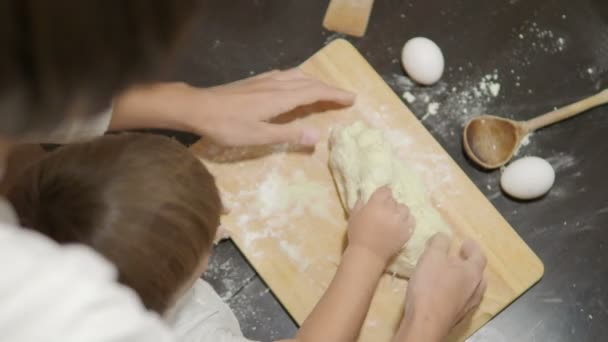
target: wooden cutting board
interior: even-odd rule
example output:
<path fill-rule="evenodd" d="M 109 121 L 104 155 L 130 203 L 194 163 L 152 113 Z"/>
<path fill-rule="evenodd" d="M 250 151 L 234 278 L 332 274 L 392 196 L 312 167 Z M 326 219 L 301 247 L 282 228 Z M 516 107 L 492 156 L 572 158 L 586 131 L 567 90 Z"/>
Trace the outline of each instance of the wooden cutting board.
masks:
<path fill-rule="evenodd" d="M 317 302 L 332 278 L 344 247 L 346 222 L 327 164 L 328 156 L 327 139 L 332 127 L 362 120 L 382 129 L 398 148 L 400 155 L 422 177 L 432 194 L 433 201 L 446 221 L 450 223 L 458 240 L 469 236 L 480 242 L 488 259 L 487 271 L 488 289 L 478 310 L 453 331 L 450 341 L 463 341 L 540 279 L 543 273 L 543 264 L 499 213 L 352 45 L 343 40 L 337 40 L 325 47 L 301 66 L 304 71 L 328 83 L 356 92 L 358 97 L 354 107 L 338 110 L 321 105 L 288 114 L 286 120 L 295 117 L 322 130 L 324 137 L 312 152 L 284 145 L 249 148 L 221 148 L 203 140 L 192 146 L 192 150 L 205 162 L 216 177 L 225 204 L 231 211 L 222 221 L 224 226 L 231 230 L 234 241 L 296 321 L 301 324 Z M 407 282 L 386 274 L 381 280 L 362 331 L 360 341 L 384 342 L 390 340 L 400 320 Z M 305 113 L 323 110 L 327 112 L 302 117 Z"/>

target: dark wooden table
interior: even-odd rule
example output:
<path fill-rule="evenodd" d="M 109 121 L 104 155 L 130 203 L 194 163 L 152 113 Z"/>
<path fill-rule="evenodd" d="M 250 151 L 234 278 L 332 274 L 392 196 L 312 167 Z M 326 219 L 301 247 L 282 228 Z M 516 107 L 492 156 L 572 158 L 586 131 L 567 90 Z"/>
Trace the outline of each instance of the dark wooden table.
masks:
<path fill-rule="evenodd" d="M 463 155 L 460 141 L 462 122 L 468 116 L 485 112 L 520 119 L 526 119 L 594 93 L 608 85 L 608 0 L 386 0 L 376 2 L 367 34 L 363 39 L 350 39 L 398 94 L 409 92 L 417 98 L 409 107 L 421 118 L 427 113 L 429 103 L 439 103 L 438 113 L 425 119 L 424 124 L 506 218 L 543 261 L 546 269 L 544 279 L 472 337 L 470 341 L 599 341 L 608 339 L 608 248 L 608 199 L 605 179 L 608 166 L 608 107 L 595 109 L 582 116 L 538 132 L 520 153 L 547 158 L 557 171 L 556 183 L 549 195 L 537 201 L 522 203 L 506 198 L 498 188 L 499 172 L 483 172 L 475 168 Z M 341 36 L 322 30 L 321 23 L 328 1 L 274 0 L 215 1 L 198 21 L 180 54 L 171 78 L 203 87 L 224 83 L 275 68 L 288 68 L 299 64 L 330 41 Z M 265 285 L 231 242 L 223 242 L 217 248 L 206 277 L 236 312 L 246 336 L 253 339 L 268 340 L 293 336 L 297 328 Z M 431 38 L 442 48 L 446 58 L 446 72 L 441 83 L 431 88 L 416 87 L 405 79 L 399 62 L 400 50 L 406 40 L 419 35 Z M 494 78 L 489 81 L 501 85 L 497 96 L 469 96 L 487 74 Z M 194 137 L 184 134 L 177 134 L 184 142 L 192 142 Z"/>

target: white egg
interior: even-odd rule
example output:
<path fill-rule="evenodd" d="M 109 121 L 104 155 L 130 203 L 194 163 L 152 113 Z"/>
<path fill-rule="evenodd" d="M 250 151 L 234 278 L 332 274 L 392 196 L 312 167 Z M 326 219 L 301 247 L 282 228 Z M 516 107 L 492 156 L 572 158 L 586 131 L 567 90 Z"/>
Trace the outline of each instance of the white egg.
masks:
<path fill-rule="evenodd" d="M 421 84 L 426 85 L 430 85 L 436 83 L 442 76 L 444 69 L 444 57 L 439 47 L 434 42 L 427 38 L 421 37 L 416 37 L 407 41 L 402 50 L 402 64 L 405 70 L 412 79 Z"/>
<path fill-rule="evenodd" d="M 543 159 L 538 157 L 524 157 L 513 162 L 506 167 L 501 177 L 501 187 L 506 193 L 515 198 L 526 200 L 537 198 L 547 193 L 555 182 L 555 172 L 550 163 Z"/>

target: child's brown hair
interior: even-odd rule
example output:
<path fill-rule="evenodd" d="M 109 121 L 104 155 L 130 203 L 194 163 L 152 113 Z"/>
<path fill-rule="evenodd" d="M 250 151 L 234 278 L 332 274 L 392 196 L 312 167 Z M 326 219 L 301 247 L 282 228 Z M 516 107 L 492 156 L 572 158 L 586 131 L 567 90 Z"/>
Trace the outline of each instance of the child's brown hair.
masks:
<path fill-rule="evenodd" d="M 9 191 L 9 198 L 15 208 L 23 226 L 39 231 L 60 243 L 82 243 L 90 246 L 117 266 L 119 273 L 119 281 L 136 291 L 147 308 L 163 314 L 173 302 L 178 291 L 188 282 L 201 263 L 201 259 L 210 252 L 222 208 L 217 188 L 211 174 L 186 148 L 169 138 L 142 134 L 123 134 L 103 137 L 90 142 L 68 145 L 52 152 L 41 161 L 26 169 Z"/>

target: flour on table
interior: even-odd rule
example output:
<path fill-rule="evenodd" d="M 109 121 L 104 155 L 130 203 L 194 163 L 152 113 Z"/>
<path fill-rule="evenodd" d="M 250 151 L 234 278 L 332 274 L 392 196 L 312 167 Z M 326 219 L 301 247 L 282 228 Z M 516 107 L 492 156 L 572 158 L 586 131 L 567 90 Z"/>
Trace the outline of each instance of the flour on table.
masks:
<path fill-rule="evenodd" d="M 432 115 L 436 115 L 440 106 L 441 105 L 437 102 L 433 102 L 428 104 L 426 114 L 420 119 L 423 121 L 428 117 Z"/>
<path fill-rule="evenodd" d="M 416 99 L 416 98 L 411 92 L 407 91 L 403 93 L 402 96 L 408 103 L 413 103 Z"/>
<path fill-rule="evenodd" d="M 352 125 L 334 132 L 332 136 L 329 164 L 337 186 L 340 197 L 346 210 L 352 209 L 359 198 L 365 203 L 379 187 L 386 185 L 390 187 L 396 200 L 401 203 L 408 205 L 416 221 L 416 227 L 412 236 L 387 269 L 389 273 L 393 272 L 402 277 L 409 277 L 413 271 L 420 256 L 424 250 L 427 240 L 436 233 L 441 232 L 451 234 L 451 230 L 443 220 L 440 214 L 434 206 L 429 192 L 424 183 L 413 170 L 408 167 L 405 162 L 399 160 L 392 146 L 381 130 L 369 128 L 363 122 L 359 121 Z"/>
<path fill-rule="evenodd" d="M 499 71 L 497 69 L 476 77 L 465 76 L 459 83 L 449 84 L 442 81 L 431 87 L 419 87 L 406 77 L 398 74 L 393 74 L 384 77 L 385 81 L 407 101 L 409 106 L 430 131 L 440 135 L 446 139 L 453 139 L 460 134 L 461 129 L 470 118 L 483 114 L 487 114 L 486 107 L 500 95 L 503 88 Z M 415 101 L 409 101 L 408 98 L 415 98 Z M 464 71 L 462 66 L 457 70 Z"/>
<path fill-rule="evenodd" d="M 515 151 L 513 155 L 516 156 L 518 156 L 522 150 L 523 149 L 528 146 L 531 142 L 532 136 L 533 138 L 534 133 L 533 132 L 525 135 L 521 141 L 520 144 Z"/>

